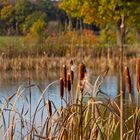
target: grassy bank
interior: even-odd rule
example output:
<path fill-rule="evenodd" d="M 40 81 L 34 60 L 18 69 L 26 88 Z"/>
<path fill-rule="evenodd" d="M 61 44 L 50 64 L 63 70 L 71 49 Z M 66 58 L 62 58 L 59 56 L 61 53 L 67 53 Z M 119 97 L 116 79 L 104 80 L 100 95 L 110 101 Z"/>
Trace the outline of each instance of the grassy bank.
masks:
<path fill-rule="evenodd" d="M 108 66 L 109 66 L 111 71 L 118 70 L 119 58 L 119 47 L 115 45 L 115 42 L 109 43 L 105 42 L 102 38 L 102 35 L 98 36 L 94 34 L 91 30 L 83 30 L 82 32 L 78 31 L 70 30 L 72 31 L 67 31 L 56 34 L 51 33 L 44 36 L 39 37 L 35 37 L 28 33 L 26 36 L 0 36 L 0 71 L 6 71 L 10 70 L 14 71 L 29 70 L 34 70 L 38 71 L 43 70 L 59 69 L 59 66 L 63 63 L 68 63 L 72 59 L 74 59 L 76 64 L 83 60 L 87 64 L 89 68 L 93 68 L 97 70 L 101 70 Z M 129 45 L 124 44 L 124 63 L 130 63 L 130 67 L 134 67 L 134 62 L 136 57 L 139 57 L 140 53 L 139 45 L 134 45 L 129 44 Z"/>
<path fill-rule="evenodd" d="M 3 56 L 10 58 L 20 57 L 35 56 L 33 57 L 39 56 L 46 55 L 50 57 L 54 56 L 54 57 L 75 56 L 80 56 L 84 57 L 85 56 L 89 56 L 98 57 L 105 56 L 105 57 L 110 54 L 114 57 L 119 55 L 119 50 L 117 45 L 116 47 L 116 42 L 111 40 L 115 40 L 113 34 L 109 42 L 104 38 L 104 35 L 95 35 L 93 31 L 89 30 L 78 31 L 72 30 L 68 30 L 68 31 L 57 33 L 58 34 L 51 32 L 52 33 L 47 33 L 43 36 L 36 37 L 31 34 L 27 34 L 26 36 L 1 36 L 0 39 L 0 54 Z M 130 44 L 125 45 L 125 50 L 124 52 L 126 57 L 135 57 L 139 55 L 140 54 L 139 47 L 138 45 L 135 45 L 135 42 L 130 42 L 126 41 Z"/>

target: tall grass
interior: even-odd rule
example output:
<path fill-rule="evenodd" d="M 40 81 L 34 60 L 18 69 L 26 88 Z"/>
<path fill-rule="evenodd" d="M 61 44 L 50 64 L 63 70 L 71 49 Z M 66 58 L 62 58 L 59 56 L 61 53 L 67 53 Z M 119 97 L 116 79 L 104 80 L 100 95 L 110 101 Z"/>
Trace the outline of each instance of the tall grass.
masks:
<path fill-rule="evenodd" d="M 124 130 L 122 135 L 124 140 L 137 140 L 139 137 L 139 120 L 138 122 L 139 114 L 139 109 L 133 105 L 133 112 L 129 111 L 129 106 L 127 106 L 129 112 L 126 114 L 124 114 L 124 120 L 122 123 L 120 115 L 122 111 L 118 104 L 117 100 L 109 98 L 106 94 L 104 94 L 100 88 L 102 82 L 106 74 L 106 71 L 100 74 L 93 86 L 90 82 L 86 74 L 86 68 L 85 64 L 81 63 L 78 70 L 78 79 L 75 75 L 74 81 L 77 81 L 77 85 L 76 89 L 71 83 L 70 80 L 70 75 L 64 80 L 67 80 L 67 86 L 65 87 L 63 77 L 58 80 L 53 82 L 48 85 L 45 90 L 42 91 L 39 86 L 30 83 L 30 85 L 26 87 L 19 87 L 16 93 L 11 96 L 1 103 L 0 120 L 1 126 L 0 128 L 1 132 L 0 137 L 4 140 L 8 139 L 13 140 L 19 139 L 24 140 L 24 139 L 28 140 L 37 139 L 41 140 L 46 139 L 50 140 L 54 139 L 61 140 L 95 140 L 93 139 L 102 140 L 119 140 L 120 130 L 120 125 L 124 125 Z M 62 102 L 60 106 L 56 106 L 54 101 L 50 99 L 46 99 L 45 96 L 49 87 L 56 83 L 60 85 L 60 98 L 61 102 Z M 25 90 L 30 90 L 32 96 L 35 96 L 30 89 L 34 86 L 38 88 L 41 94 L 41 95 L 33 109 L 30 115 L 30 99 L 24 94 Z M 26 102 L 26 106 L 23 104 L 21 111 L 17 106 L 17 101 L 24 98 Z M 73 94 L 73 98 L 67 99 L 67 96 Z M 71 71 L 71 68 L 67 67 L 67 71 Z M 72 91 L 73 88 L 73 93 L 68 91 Z M 70 88 L 69 84 L 71 84 L 71 88 Z M 128 72 L 126 75 L 128 76 Z"/>

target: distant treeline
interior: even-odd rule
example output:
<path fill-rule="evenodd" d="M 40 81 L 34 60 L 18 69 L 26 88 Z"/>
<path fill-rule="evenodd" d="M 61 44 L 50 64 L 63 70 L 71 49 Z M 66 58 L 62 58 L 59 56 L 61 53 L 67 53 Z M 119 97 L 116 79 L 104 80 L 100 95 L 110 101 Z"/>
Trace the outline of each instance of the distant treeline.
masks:
<path fill-rule="evenodd" d="M 50 31 L 50 29 L 53 33 L 54 29 L 55 31 L 54 26 L 58 28 L 56 29 L 63 30 L 70 25 L 75 28 L 77 29 L 84 28 L 82 27 L 93 29 L 98 32 L 99 29 L 94 25 L 90 24 L 91 25 L 84 24 L 82 20 L 77 18 L 72 18 L 66 14 L 66 12 L 60 8 L 59 7 L 59 1 L 45 0 L 0 0 L 0 35 L 25 35 L 30 32 L 32 32 L 36 26 L 41 24 L 41 25 L 45 26 L 45 28 L 51 24 L 51 28 L 46 29 Z M 43 30 L 44 32 L 44 27 Z M 59 27 L 58 26 L 59 23 Z"/>
<path fill-rule="evenodd" d="M 0 35 L 18 35 L 27 34 L 35 24 L 39 23 L 39 21 L 43 22 L 43 26 L 45 24 L 46 26 L 49 22 L 50 21 L 57 21 L 61 23 L 62 24 L 64 24 L 66 18 L 67 18 L 65 13 L 61 10 L 58 7 L 58 3 L 57 1 L 45 0 L 38 0 L 34 1 L 26 0 L 0 0 Z"/>

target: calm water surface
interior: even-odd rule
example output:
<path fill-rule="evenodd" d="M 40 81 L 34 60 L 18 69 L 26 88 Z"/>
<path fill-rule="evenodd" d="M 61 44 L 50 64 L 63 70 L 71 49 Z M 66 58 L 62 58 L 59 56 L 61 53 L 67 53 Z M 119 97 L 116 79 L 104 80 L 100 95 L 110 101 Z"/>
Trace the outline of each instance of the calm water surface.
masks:
<path fill-rule="evenodd" d="M 0 108 L 3 105 L 8 97 L 12 95 L 20 88 L 19 92 L 20 90 L 21 95 L 18 99 L 16 103 L 16 109 L 19 113 L 23 112 L 24 115 L 25 113 L 25 117 L 29 122 L 29 112 L 27 116 L 26 113 L 30 106 L 29 101 L 29 94 L 31 91 L 31 114 L 34 114 L 35 108 L 42 94 L 40 90 L 44 91 L 45 90 L 44 94 L 45 100 L 49 99 L 54 102 L 54 103 L 58 108 L 60 106 L 61 102 L 60 103 L 59 90 L 59 81 L 55 80 L 59 80 L 59 73 L 53 72 L 49 73 L 41 72 L 35 73 L 37 72 L 31 72 L 30 74 L 26 72 L 16 73 L 12 72 L 8 72 L 6 73 L 0 73 Z M 105 78 L 102 85 L 101 86 L 102 91 L 109 95 L 111 98 L 115 98 L 118 94 L 118 74 L 108 74 Z M 135 79 L 135 73 L 132 78 L 133 89 L 134 95 L 136 98 Z M 36 124 L 40 124 L 41 116 L 41 111 L 38 111 L 38 116 L 36 116 Z M 94 83 L 97 77 L 98 76 L 90 75 L 90 83 Z M 49 84 L 54 81 L 57 81 L 46 90 L 45 89 Z M 128 98 L 128 94 L 127 89 L 125 89 L 126 93 L 125 92 L 126 101 Z M 8 112 L 5 116 L 6 116 L 6 121 L 8 126 L 8 114 L 9 116 Z M 39 107 L 40 108 L 45 105 L 42 101 Z M 46 115 L 47 116 L 46 112 L 44 110 L 44 120 Z M 29 84 L 34 85 L 30 88 L 28 88 Z M 3 123 L 0 119 L 0 125 L 4 124 Z M 14 102 L 15 97 L 12 101 L 10 102 Z M 24 111 L 23 109 L 22 111 L 23 107 L 24 105 Z"/>
<path fill-rule="evenodd" d="M 0 73 L 0 93 L 1 99 L 4 98 L 6 98 L 13 94 L 17 91 L 19 87 L 27 87 L 29 84 L 29 80 L 31 85 L 34 85 L 31 89 L 33 101 L 35 102 L 41 96 L 41 92 L 40 91 L 36 86 L 38 85 L 41 89 L 43 91 L 50 83 L 54 81 L 59 80 L 59 73 L 53 72 L 49 73 L 51 74 L 45 73 L 38 73 L 34 72 L 30 73 L 30 76 L 29 75 L 27 72 L 16 73 L 12 72 L 6 72 L 8 73 L 2 72 L 4 73 Z M 118 73 L 117 75 L 116 73 L 112 75 L 108 74 L 105 78 L 101 86 L 102 91 L 103 91 L 113 98 L 114 98 L 117 96 L 119 88 L 118 85 L 118 78 L 119 80 Z M 48 98 L 52 98 L 56 102 L 59 96 L 59 86 L 58 82 L 56 82 L 48 88 L 45 94 Z M 136 95 L 135 80 L 135 73 L 132 78 L 131 77 L 133 87 L 133 91 Z M 90 75 L 90 82 L 94 83 L 95 79 L 96 81 L 97 76 L 92 75 L 91 77 Z M 26 94 L 27 97 L 29 93 L 29 88 L 28 88 L 22 93 Z M 125 92 L 127 98 L 127 89 L 125 89 L 126 93 Z M 30 77 L 30 81 L 29 78 L 29 76 Z"/>

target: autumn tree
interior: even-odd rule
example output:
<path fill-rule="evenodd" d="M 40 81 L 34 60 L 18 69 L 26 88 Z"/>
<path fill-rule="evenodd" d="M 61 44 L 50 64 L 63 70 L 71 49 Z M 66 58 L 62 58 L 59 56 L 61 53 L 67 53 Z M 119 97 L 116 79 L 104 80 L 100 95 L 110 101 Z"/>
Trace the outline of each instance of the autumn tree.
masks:
<path fill-rule="evenodd" d="M 44 32 L 45 27 L 45 23 L 43 19 L 38 19 L 32 26 L 30 29 L 30 32 L 33 36 L 38 37 L 42 36 Z"/>
<path fill-rule="evenodd" d="M 16 30 L 18 34 L 20 31 L 21 25 L 25 20 L 27 16 L 31 14 L 34 10 L 34 5 L 28 0 L 18 0 L 16 3 L 14 9 L 15 7 L 15 12 L 16 26 Z"/>
<path fill-rule="evenodd" d="M 26 17 L 24 23 L 22 24 L 22 28 L 25 33 L 26 31 L 26 33 L 30 31 L 30 29 L 33 25 L 35 23 L 40 19 L 44 21 L 45 22 L 47 22 L 47 14 L 44 12 L 38 11 L 36 11 Z"/>
<path fill-rule="evenodd" d="M 97 25 L 101 28 L 111 25 L 111 24 L 115 26 L 116 27 L 117 39 L 118 44 L 120 44 L 120 24 L 121 16 L 123 15 L 125 19 L 125 23 L 127 27 L 128 26 L 137 25 L 140 21 L 139 16 L 140 12 L 140 1 L 136 0 L 132 1 L 132 0 L 109 0 L 93 0 L 95 1 L 87 0 L 62 0 L 60 4 L 60 8 L 61 8 L 70 16 L 75 18 L 76 17 L 81 19 L 86 23 L 90 24 L 93 23 Z"/>

